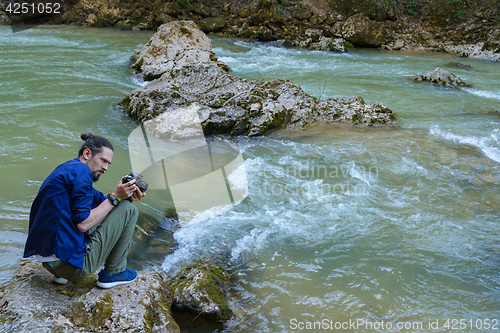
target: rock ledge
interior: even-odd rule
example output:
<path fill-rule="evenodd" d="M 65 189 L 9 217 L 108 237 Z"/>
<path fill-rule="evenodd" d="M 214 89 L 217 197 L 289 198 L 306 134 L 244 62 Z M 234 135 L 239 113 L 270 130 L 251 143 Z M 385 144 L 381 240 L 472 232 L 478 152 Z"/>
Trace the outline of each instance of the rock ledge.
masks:
<path fill-rule="evenodd" d="M 132 283 L 108 289 L 95 288 L 96 274 L 90 276 L 80 283 L 63 285 L 54 284 L 50 280 L 51 274 L 44 269 L 40 263 L 30 260 L 22 260 L 12 281 L 0 287 L 0 332 L 176 332 L 180 332 L 179 326 L 172 317 L 171 307 L 203 316 L 216 321 L 225 322 L 233 315 L 228 305 L 229 274 L 222 268 L 206 263 L 199 262 L 183 269 L 174 277 L 170 278 L 157 272 L 149 271 L 138 272 L 138 279 Z"/>

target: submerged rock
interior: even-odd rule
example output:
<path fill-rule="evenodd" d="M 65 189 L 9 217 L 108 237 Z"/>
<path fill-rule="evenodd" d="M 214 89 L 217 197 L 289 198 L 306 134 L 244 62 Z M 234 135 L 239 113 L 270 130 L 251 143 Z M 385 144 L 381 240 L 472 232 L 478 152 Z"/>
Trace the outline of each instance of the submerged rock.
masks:
<path fill-rule="evenodd" d="M 458 62 L 449 62 L 448 65 L 451 66 L 455 67 L 464 68 L 470 69 L 471 67 L 470 65 Z"/>
<path fill-rule="evenodd" d="M 161 61 L 155 69 L 155 57 L 166 59 L 161 52 L 149 52 L 157 49 L 155 45 L 175 44 L 177 52 L 182 60 L 185 53 L 181 46 L 190 47 L 194 42 L 183 43 L 167 38 L 174 38 L 179 35 L 168 30 L 178 30 L 179 22 L 162 25 L 159 33 L 155 34 L 147 45 L 135 53 L 148 58 L 149 67 L 136 66 L 135 69 L 164 74 L 159 78 L 154 80 L 141 89 L 133 91 L 121 104 L 126 113 L 143 123 L 157 117 L 166 112 L 196 105 L 204 134 L 243 135 L 253 136 L 263 134 L 269 130 L 291 126 L 304 126 L 311 123 L 329 121 L 355 124 L 378 125 L 383 124 L 396 125 L 397 115 L 381 104 L 367 104 L 359 98 L 347 99 L 336 97 L 322 101 L 305 93 L 301 88 L 286 80 L 273 80 L 268 82 L 250 81 L 229 74 L 223 63 L 212 61 L 179 61 L 173 56 L 168 60 L 176 65 L 164 66 Z M 320 41 L 326 47 L 343 49 L 342 40 L 327 39 L 321 36 Z M 183 27 L 189 27 L 191 33 L 184 33 L 181 38 L 203 34 L 195 25 L 184 23 Z M 176 125 L 162 126 L 155 119 L 155 127 L 160 128 L 172 128 Z M 204 52 L 211 52 L 207 45 Z M 182 128 L 180 122 L 177 127 Z"/>
<path fill-rule="evenodd" d="M 423 76 L 419 75 L 413 77 L 413 80 L 418 81 L 427 81 L 438 85 L 456 87 L 467 86 L 463 81 L 452 73 L 449 72 L 440 68 L 436 68 L 434 71 L 430 72 Z"/>
<path fill-rule="evenodd" d="M 88 332 L 92 331 L 105 332 L 180 332 L 179 326 L 172 317 L 171 306 L 177 309 L 203 312 L 206 317 L 220 321 L 226 321 L 233 315 L 228 305 L 228 294 L 229 274 L 220 267 L 201 262 L 188 266 L 174 277 L 163 277 L 158 273 L 151 271 L 138 272 L 138 279 L 132 283 L 104 290 L 95 287 L 96 274 L 89 276 L 80 283 L 76 284 L 59 285 L 51 282 L 50 275 L 38 261 L 22 261 L 11 282 L 0 286 L 0 332 Z"/>

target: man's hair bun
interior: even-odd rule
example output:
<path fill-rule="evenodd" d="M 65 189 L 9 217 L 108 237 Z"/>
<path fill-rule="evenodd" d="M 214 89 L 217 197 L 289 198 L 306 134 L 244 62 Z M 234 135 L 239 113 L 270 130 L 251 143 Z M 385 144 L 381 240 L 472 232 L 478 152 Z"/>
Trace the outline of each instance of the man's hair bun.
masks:
<path fill-rule="evenodd" d="M 114 151 L 113 147 L 110 141 L 107 139 L 89 132 L 90 133 L 82 133 L 81 138 L 84 142 L 79 151 L 78 156 L 80 157 L 85 149 L 90 149 L 93 155 L 100 153 L 104 147 L 108 148 L 113 151 Z"/>
<path fill-rule="evenodd" d="M 81 134 L 81 138 L 83 141 L 87 141 L 86 140 L 91 138 L 94 137 L 94 134 L 89 132 L 90 133 L 83 133 Z"/>

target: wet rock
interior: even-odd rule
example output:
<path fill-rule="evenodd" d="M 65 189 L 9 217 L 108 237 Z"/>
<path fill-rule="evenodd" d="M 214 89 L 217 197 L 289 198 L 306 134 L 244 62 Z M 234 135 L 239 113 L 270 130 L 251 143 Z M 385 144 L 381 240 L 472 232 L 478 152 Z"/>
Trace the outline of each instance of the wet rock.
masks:
<path fill-rule="evenodd" d="M 146 80 L 151 80 L 160 77 L 162 74 L 186 63 L 210 62 L 215 56 L 211 50 L 211 41 L 198 27 L 193 21 L 175 21 L 160 26 L 158 30 L 144 47 L 139 50 L 132 56 L 133 66 L 137 71 L 142 72 Z"/>
<path fill-rule="evenodd" d="M 453 74 L 440 68 L 436 68 L 434 71 L 430 72 L 423 76 L 418 75 L 413 77 L 413 80 L 418 81 L 427 81 L 438 85 L 456 87 L 466 86 L 466 84 L 459 78 Z"/>
<path fill-rule="evenodd" d="M 189 311 L 196 314 L 201 314 L 201 316 L 210 318 L 219 322 L 225 322 L 230 319 L 232 315 L 232 311 L 229 307 L 226 296 L 229 292 L 229 276 L 228 272 L 221 268 L 207 263 L 198 263 L 185 268 L 178 273 L 175 280 L 170 283 L 173 290 L 173 308 L 180 310 Z"/>
<path fill-rule="evenodd" d="M 372 21 L 367 17 L 362 14 L 356 14 L 348 19 L 343 27 L 342 32 L 344 38 L 356 46 L 378 47 L 382 45 L 387 35 L 386 29 L 383 23 Z"/>

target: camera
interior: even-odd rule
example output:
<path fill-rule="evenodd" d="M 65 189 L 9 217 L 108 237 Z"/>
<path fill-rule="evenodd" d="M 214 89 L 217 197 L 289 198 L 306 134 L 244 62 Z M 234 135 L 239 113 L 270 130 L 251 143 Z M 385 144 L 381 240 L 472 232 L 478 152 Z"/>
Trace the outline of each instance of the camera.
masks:
<path fill-rule="evenodd" d="M 143 180 L 143 176 L 139 174 L 133 172 L 128 175 L 122 178 L 122 183 L 127 183 L 135 179 L 136 181 L 136 186 L 143 192 L 145 192 L 148 188 L 148 183 Z"/>

